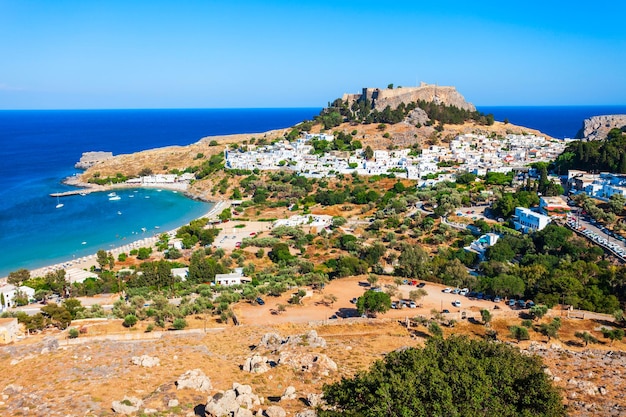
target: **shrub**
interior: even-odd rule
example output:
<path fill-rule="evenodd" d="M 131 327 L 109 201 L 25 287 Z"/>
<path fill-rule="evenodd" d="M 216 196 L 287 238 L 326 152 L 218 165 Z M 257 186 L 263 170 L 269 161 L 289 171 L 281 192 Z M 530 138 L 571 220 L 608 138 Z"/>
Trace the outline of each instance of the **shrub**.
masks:
<path fill-rule="evenodd" d="M 78 337 L 79 335 L 79 331 L 75 328 L 70 328 L 68 331 L 68 336 L 70 339 L 74 339 Z"/>
<path fill-rule="evenodd" d="M 135 326 L 138 320 L 138 319 L 135 315 L 131 314 L 127 314 L 124 319 L 123 326 L 129 328 Z"/>
<path fill-rule="evenodd" d="M 187 327 L 188 324 L 187 323 L 185 319 L 181 318 L 178 318 L 173 321 L 173 328 L 176 330 L 181 330 Z"/>

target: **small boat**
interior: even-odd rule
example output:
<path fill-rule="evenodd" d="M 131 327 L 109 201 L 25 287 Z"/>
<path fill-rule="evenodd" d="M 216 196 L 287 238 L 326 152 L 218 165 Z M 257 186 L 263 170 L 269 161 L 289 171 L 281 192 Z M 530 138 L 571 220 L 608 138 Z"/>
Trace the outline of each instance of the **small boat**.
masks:
<path fill-rule="evenodd" d="M 162 190 L 160 189 L 155 190 L 158 192 L 162 192 Z"/>
<path fill-rule="evenodd" d="M 116 195 L 109 197 L 109 200 L 112 201 L 116 201 L 121 199 L 121 197 L 117 195 Z"/>
<path fill-rule="evenodd" d="M 81 191 L 80 196 L 86 196 L 86 193 L 82 192 Z"/>
<path fill-rule="evenodd" d="M 146 232 L 148 230 L 144 227 L 141 228 L 142 232 Z"/>
<path fill-rule="evenodd" d="M 132 193 L 130 196 L 129 194 L 129 198 L 134 198 L 134 196 Z"/>
<path fill-rule="evenodd" d="M 159 226 L 154 226 L 155 229 L 159 229 L 161 227 Z"/>
<path fill-rule="evenodd" d="M 149 196 L 145 196 L 146 199 L 149 199 L 151 197 Z"/>
<path fill-rule="evenodd" d="M 85 245 L 88 243 L 85 241 L 84 241 L 80 244 Z"/>
<path fill-rule="evenodd" d="M 117 214 L 120 215 L 123 213 L 120 211 L 118 211 Z"/>
<path fill-rule="evenodd" d="M 59 198 L 57 195 L 57 203 L 55 207 L 57 209 L 58 209 L 64 206 L 64 204 L 59 202 Z"/>
<path fill-rule="evenodd" d="M 112 192 L 108 194 L 108 197 L 112 197 L 116 196 L 116 193 L 114 192 Z"/>

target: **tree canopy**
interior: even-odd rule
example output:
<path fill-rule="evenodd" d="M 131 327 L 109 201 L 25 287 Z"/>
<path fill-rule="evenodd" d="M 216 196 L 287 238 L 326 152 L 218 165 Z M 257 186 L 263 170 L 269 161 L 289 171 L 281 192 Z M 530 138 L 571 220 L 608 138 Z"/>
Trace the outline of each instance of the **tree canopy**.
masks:
<path fill-rule="evenodd" d="M 515 347 L 459 337 L 429 339 L 423 349 L 410 348 L 388 354 L 384 360 L 378 361 L 367 371 L 356 376 L 324 387 L 324 398 L 335 410 L 320 410 L 320 417 L 343 416 L 400 416 L 404 417 L 421 416 L 564 416 L 565 412 L 557 389 L 551 385 L 547 375 L 542 371 L 542 362 L 538 357 L 522 355 Z"/>

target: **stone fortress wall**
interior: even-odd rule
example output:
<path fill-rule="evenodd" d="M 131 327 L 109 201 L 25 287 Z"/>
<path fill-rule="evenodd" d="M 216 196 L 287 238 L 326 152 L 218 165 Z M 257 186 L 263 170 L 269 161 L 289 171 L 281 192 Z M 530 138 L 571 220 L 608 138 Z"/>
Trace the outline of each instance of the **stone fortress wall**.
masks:
<path fill-rule="evenodd" d="M 453 105 L 457 107 L 472 111 L 476 110 L 474 105 L 466 101 L 464 97 L 457 91 L 455 87 L 447 86 L 439 86 L 431 84 L 422 83 L 417 87 L 402 87 L 393 89 L 365 88 L 364 87 L 361 94 L 344 94 L 342 100 L 351 104 L 355 101 L 367 99 L 373 103 L 373 108 L 381 112 L 387 105 L 394 109 L 401 103 L 405 103 L 414 102 L 418 100 L 432 101 L 448 105 Z"/>

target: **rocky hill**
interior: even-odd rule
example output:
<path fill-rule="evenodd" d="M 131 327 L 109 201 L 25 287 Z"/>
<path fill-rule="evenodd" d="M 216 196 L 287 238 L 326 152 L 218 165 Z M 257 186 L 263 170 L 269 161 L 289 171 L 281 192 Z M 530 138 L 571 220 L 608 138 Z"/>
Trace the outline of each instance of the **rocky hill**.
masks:
<path fill-rule="evenodd" d="M 417 87 L 403 87 L 382 89 L 378 88 L 363 88 L 362 94 L 344 94 L 341 100 L 351 105 L 353 102 L 368 99 L 372 104 L 372 108 L 381 111 L 388 106 L 393 109 L 402 103 L 406 104 L 420 100 L 453 106 L 470 111 L 475 111 L 476 109 L 474 105 L 466 101 L 464 97 L 453 86 L 440 86 L 423 83 Z"/>
<path fill-rule="evenodd" d="M 581 130 L 580 129 L 575 138 L 589 140 L 601 140 L 605 138 L 610 130 L 616 128 L 621 129 L 626 127 L 626 115 L 605 115 L 601 116 L 594 116 L 584 120 Z"/>

